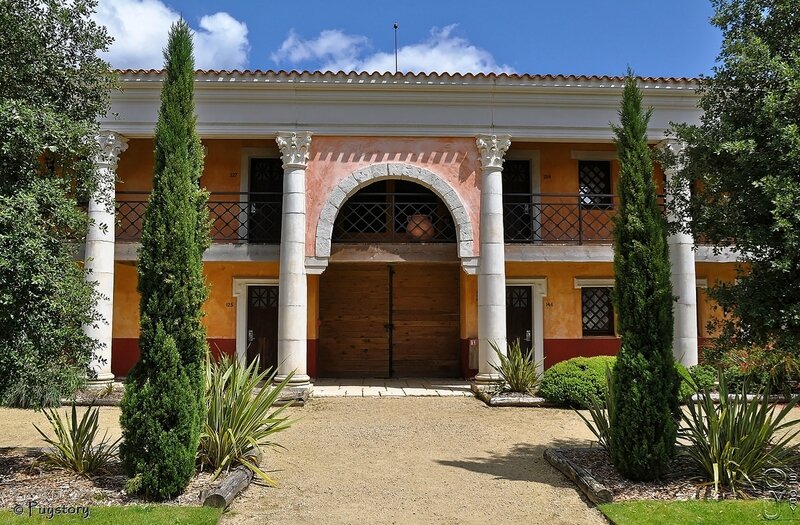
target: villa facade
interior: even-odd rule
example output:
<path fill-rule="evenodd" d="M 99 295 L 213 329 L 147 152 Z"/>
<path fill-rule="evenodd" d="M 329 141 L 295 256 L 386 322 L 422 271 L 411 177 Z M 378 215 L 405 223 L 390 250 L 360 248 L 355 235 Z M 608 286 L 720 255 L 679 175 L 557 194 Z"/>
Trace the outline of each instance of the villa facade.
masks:
<path fill-rule="evenodd" d="M 198 131 L 206 152 L 202 184 L 210 193 L 213 244 L 203 257 L 210 291 L 205 317 L 211 350 L 278 367 L 280 377 L 295 370 L 294 383 L 304 386 L 318 377 L 475 377 L 478 383 L 494 379 L 492 341 L 501 348 L 516 338 L 548 367 L 570 357 L 615 354 L 619 347 L 610 292 L 613 283 L 612 218 L 617 208 L 618 165 L 610 123 L 616 120 L 624 79 L 615 77 L 200 71 L 196 75 L 195 93 Z M 86 264 L 105 297 L 99 307 L 108 323 L 87 329 L 103 344 L 103 359 L 95 364 L 101 380 L 125 375 L 138 358 L 137 249 L 147 197 L 153 183 L 153 141 L 162 77 L 159 71 L 122 71 L 122 91 L 113 95 L 111 114 L 101 122 L 105 157 L 99 160 L 98 174 L 116 193 L 116 216 L 93 200 L 89 210 L 95 222 L 86 243 Z M 696 244 L 688 234 L 669 236 L 675 306 L 675 357 L 687 364 L 696 364 L 714 310 L 702 289 L 716 281 L 734 279 L 733 257 Z M 664 140 L 670 122 L 697 122 L 700 117 L 693 79 L 641 78 L 646 105 L 654 107 L 649 136 L 653 148 L 680 146 Z M 674 172 L 655 167 L 659 192 Z"/>

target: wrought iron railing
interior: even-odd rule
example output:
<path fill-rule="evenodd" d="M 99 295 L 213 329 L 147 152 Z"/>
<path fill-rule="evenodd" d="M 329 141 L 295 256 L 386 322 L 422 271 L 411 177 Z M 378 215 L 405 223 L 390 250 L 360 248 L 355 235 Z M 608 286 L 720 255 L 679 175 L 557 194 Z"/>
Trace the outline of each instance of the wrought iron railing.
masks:
<path fill-rule="evenodd" d="M 355 196 L 346 202 L 339 211 L 333 229 L 333 242 L 350 243 L 417 243 L 421 242 L 444 243 L 456 242 L 455 226 L 451 214 L 442 201 L 436 196 L 417 193 L 363 193 Z"/>
<path fill-rule="evenodd" d="M 282 196 L 281 192 L 252 192 L 250 193 L 213 193 L 209 199 L 208 205 L 209 213 L 212 222 L 211 235 L 213 241 L 219 243 L 243 243 L 280 244 Z M 134 242 L 140 240 L 143 220 L 148 198 L 150 192 L 116 192 L 117 216 L 116 239 L 121 242 Z"/>
<path fill-rule="evenodd" d="M 611 194 L 504 194 L 504 229 L 506 243 L 601 244 L 610 243 L 613 239 L 613 218 L 619 205 L 619 197 Z M 663 207 L 663 196 L 659 196 L 659 202 Z"/>

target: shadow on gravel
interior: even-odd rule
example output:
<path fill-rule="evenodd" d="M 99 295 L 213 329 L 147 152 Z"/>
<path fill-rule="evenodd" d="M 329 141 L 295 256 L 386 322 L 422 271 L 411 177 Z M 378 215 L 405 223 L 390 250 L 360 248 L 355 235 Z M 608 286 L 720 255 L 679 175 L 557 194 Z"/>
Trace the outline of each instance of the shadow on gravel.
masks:
<path fill-rule="evenodd" d="M 501 454 L 492 454 L 485 457 L 476 457 L 459 460 L 437 460 L 439 464 L 456 468 L 460 468 L 474 472 L 490 475 L 497 479 L 543 483 L 557 487 L 568 487 L 573 485 L 564 476 L 550 465 L 542 456 L 546 448 L 564 448 L 586 446 L 586 440 L 554 440 L 545 444 L 532 445 L 527 443 L 519 443 L 514 445 L 509 452 Z"/>

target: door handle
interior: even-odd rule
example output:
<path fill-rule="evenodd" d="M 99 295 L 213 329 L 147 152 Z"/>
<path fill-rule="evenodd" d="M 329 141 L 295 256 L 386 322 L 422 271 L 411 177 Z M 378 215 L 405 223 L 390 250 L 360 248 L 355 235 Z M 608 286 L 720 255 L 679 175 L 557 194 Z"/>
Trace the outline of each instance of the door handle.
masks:
<path fill-rule="evenodd" d="M 248 338 L 247 336 L 248 342 L 253 342 L 254 340 L 254 331 L 252 330 L 248 330 Z"/>
<path fill-rule="evenodd" d="M 526 342 L 530 342 L 532 339 L 532 331 L 530 330 L 526 330 L 525 336 L 525 340 Z"/>

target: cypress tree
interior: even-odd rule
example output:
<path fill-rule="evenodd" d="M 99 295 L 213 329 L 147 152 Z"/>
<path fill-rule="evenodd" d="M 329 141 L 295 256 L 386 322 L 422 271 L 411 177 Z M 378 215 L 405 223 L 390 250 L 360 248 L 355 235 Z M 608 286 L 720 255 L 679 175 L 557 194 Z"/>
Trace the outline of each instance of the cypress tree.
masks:
<path fill-rule="evenodd" d="M 633 480 L 650 480 L 660 478 L 667 470 L 675 448 L 679 379 L 675 370 L 672 348 L 673 329 L 672 294 L 665 219 L 658 205 L 651 158 L 646 139 L 651 110 L 643 111 L 641 92 L 630 69 L 626 79 L 620 113 L 620 125 L 613 125 L 620 166 L 619 194 L 620 206 L 615 222 L 614 238 L 615 302 L 621 347 L 614 369 L 614 400 L 616 409 L 611 422 L 611 451 L 613 463 L 621 474 Z"/>
<path fill-rule="evenodd" d="M 144 221 L 138 264 L 138 288 L 140 295 L 140 359 L 129 375 L 122 407 L 121 421 L 124 439 L 120 451 L 126 471 L 132 478 L 128 489 L 155 499 L 165 499 L 181 493 L 195 472 L 195 460 L 203 416 L 202 390 L 203 366 L 207 346 L 205 330 L 202 324 L 202 307 L 208 292 L 203 276 L 202 253 L 210 243 L 206 192 L 198 187 L 203 165 L 202 147 L 197 133 L 193 99 L 194 61 L 190 29 L 183 20 L 172 26 L 165 54 L 165 68 L 159 116 L 155 132 L 155 160 L 153 186 Z"/>

